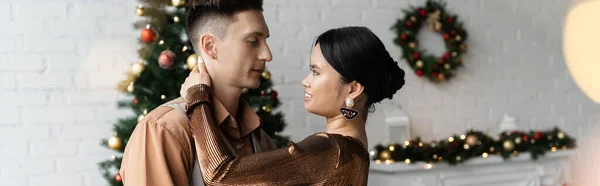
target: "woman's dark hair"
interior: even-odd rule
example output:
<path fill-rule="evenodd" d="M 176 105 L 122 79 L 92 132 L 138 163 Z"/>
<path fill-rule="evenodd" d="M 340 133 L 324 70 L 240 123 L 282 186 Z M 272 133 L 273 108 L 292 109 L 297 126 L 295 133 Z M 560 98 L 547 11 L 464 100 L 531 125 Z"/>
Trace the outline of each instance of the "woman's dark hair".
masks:
<path fill-rule="evenodd" d="M 392 58 L 379 38 L 369 29 L 365 27 L 344 27 L 328 30 L 317 37 L 314 46 L 319 44 L 324 57 L 327 61 L 341 76 L 342 83 L 348 83 L 355 81 L 364 86 L 364 93 L 367 95 L 366 108 L 370 108 L 373 103 L 377 103 L 386 98 L 392 99 L 393 95 L 404 85 L 405 81 L 404 79 L 405 73 Z"/>

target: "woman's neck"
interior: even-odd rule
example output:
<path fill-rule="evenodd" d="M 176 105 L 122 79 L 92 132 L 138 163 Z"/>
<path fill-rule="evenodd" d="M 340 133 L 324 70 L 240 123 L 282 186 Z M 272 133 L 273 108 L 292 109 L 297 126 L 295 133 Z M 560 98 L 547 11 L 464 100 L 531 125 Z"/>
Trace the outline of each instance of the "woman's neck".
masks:
<path fill-rule="evenodd" d="M 331 118 L 327 118 L 326 133 L 338 134 L 348 136 L 356 138 L 361 141 L 363 145 L 367 148 L 368 147 L 368 143 L 365 126 L 366 122 L 366 117 L 361 117 L 359 116 L 352 120 L 346 120 L 341 114 Z"/>

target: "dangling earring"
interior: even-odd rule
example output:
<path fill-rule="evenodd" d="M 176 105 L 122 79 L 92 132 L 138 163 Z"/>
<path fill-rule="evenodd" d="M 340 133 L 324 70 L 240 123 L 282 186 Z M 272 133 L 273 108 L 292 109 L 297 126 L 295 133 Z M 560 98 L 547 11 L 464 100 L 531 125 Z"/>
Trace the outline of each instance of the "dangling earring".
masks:
<path fill-rule="evenodd" d="M 352 99 L 348 98 L 347 98 L 345 102 L 345 104 L 347 108 L 341 108 L 340 110 L 342 114 L 346 119 L 351 120 L 357 117 L 359 113 L 358 111 L 351 108 L 354 104 L 354 102 Z"/>

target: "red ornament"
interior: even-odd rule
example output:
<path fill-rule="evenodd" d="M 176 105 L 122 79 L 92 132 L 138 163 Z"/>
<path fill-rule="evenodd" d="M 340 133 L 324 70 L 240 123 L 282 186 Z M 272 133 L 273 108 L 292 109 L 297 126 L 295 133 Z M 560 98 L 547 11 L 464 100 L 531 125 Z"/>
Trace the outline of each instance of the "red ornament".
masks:
<path fill-rule="evenodd" d="M 419 15 L 424 16 L 426 16 L 426 12 L 427 14 L 426 10 L 422 9 L 418 9 L 418 11 Z"/>
<path fill-rule="evenodd" d="M 415 59 L 419 59 L 420 58 L 420 54 L 418 52 L 414 52 L 413 54 L 413 58 Z"/>
<path fill-rule="evenodd" d="M 146 28 L 142 30 L 141 35 L 141 40 L 146 43 L 151 43 L 155 41 L 157 37 L 155 33 L 150 28 Z"/>
<path fill-rule="evenodd" d="M 445 53 L 443 57 L 445 59 L 449 59 L 450 58 L 450 54 L 449 53 Z"/>
<path fill-rule="evenodd" d="M 446 34 L 443 35 L 444 40 L 448 40 L 450 37 L 450 35 Z"/>
<path fill-rule="evenodd" d="M 133 101 L 131 101 L 135 104 L 138 104 L 139 103 L 139 99 L 138 101 L 137 97 L 134 97 Z"/>
<path fill-rule="evenodd" d="M 408 38 L 409 37 L 405 34 L 401 34 L 401 40 L 407 40 Z"/>
<path fill-rule="evenodd" d="M 411 28 L 413 25 L 412 21 L 407 21 L 406 24 L 407 27 Z"/>
<path fill-rule="evenodd" d="M 451 30 L 451 35 L 456 35 L 456 30 Z"/>
<path fill-rule="evenodd" d="M 458 148 L 459 146 L 458 140 L 457 142 L 456 140 L 452 142 L 454 148 Z"/>
<path fill-rule="evenodd" d="M 443 58 L 439 58 L 438 62 L 441 64 L 444 64 L 445 63 L 445 59 Z"/>
<path fill-rule="evenodd" d="M 539 140 L 543 138 L 543 133 L 541 132 L 536 132 L 534 135 L 534 139 L 537 140 Z"/>
<path fill-rule="evenodd" d="M 175 62 L 175 53 L 169 50 L 162 51 L 159 57 L 158 60 L 160 67 L 164 69 L 168 69 L 172 68 Z"/>
<path fill-rule="evenodd" d="M 122 178 L 120 174 L 116 174 L 118 175 L 115 175 L 114 179 L 116 180 L 114 181 L 121 182 L 122 180 Z"/>
<path fill-rule="evenodd" d="M 437 78 L 439 74 L 438 72 L 433 72 L 432 75 L 433 77 Z"/>
<path fill-rule="evenodd" d="M 273 100 L 277 99 L 278 93 L 277 92 L 273 90 L 272 92 L 271 90 L 271 99 Z"/>
<path fill-rule="evenodd" d="M 416 73 L 418 76 L 422 76 L 423 75 L 423 71 L 421 70 L 417 70 Z"/>
<path fill-rule="evenodd" d="M 529 136 L 526 135 L 521 138 L 525 141 L 529 141 Z"/>
<path fill-rule="evenodd" d="M 448 19 L 448 23 L 453 23 L 454 22 L 454 18 L 453 17 L 449 17 Z"/>

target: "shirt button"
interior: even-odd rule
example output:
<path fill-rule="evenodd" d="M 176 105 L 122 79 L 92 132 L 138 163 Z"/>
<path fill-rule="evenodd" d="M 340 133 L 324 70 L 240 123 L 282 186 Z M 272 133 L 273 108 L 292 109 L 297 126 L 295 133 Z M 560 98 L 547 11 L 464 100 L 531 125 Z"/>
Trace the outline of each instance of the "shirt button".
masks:
<path fill-rule="evenodd" d="M 241 149 L 243 146 L 243 144 L 239 144 L 235 147 L 237 147 L 237 149 Z"/>

